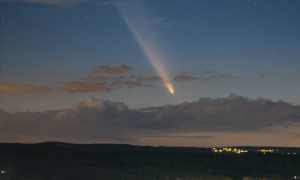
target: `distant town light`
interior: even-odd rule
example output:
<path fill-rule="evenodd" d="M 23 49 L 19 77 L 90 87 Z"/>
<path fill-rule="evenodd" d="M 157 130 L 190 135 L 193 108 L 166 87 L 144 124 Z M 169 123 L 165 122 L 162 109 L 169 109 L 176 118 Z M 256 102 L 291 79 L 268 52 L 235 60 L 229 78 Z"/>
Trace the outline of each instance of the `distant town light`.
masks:
<path fill-rule="evenodd" d="M 247 150 L 239 149 L 225 148 L 212 148 L 212 151 L 215 152 L 220 152 L 218 153 L 226 152 L 237 153 L 238 154 L 242 153 L 246 153 L 249 151 Z"/>

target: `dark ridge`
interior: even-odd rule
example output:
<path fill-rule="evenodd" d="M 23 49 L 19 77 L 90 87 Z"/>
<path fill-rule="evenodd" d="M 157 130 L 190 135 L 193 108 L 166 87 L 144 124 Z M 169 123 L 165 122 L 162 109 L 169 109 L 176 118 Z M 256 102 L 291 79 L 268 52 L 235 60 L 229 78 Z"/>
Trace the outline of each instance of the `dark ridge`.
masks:
<path fill-rule="evenodd" d="M 71 149 L 79 151 L 92 152 L 105 152 L 128 151 L 136 151 L 159 152 L 178 152 L 201 153 L 210 153 L 212 150 L 212 148 L 185 147 L 169 147 L 161 146 L 157 147 L 149 146 L 142 146 L 126 144 L 77 144 L 61 142 L 52 142 L 48 141 L 50 142 L 45 142 L 33 144 L 27 143 L 24 144 L 20 143 L 0 143 L 0 146 L 5 147 L 5 146 L 16 147 L 22 146 L 23 147 L 33 147 L 35 146 L 42 147 L 46 145 L 50 145 L 60 147 Z M 275 154 L 276 153 L 295 153 L 300 154 L 300 148 L 292 147 L 277 147 L 257 146 L 231 146 L 231 148 L 244 149 L 244 150 L 253 151 L 257 152 L 258 150 L 263 149 L 273 149 Z M 222 147 L 215 147 L 218 148 L 224 148 Z M 51 146 L 47 146 L 48 148 Z"/>
<path fill-rule="evenodd" d="M 125 151 L 140 151 L 157 152 L 155 151 L 162 152 L 180 152 L 199 153 L 207 153 L 211 152 L 211 148 L 206 148 L 186 147 L 167 147 L 161 146 L 157 147 L 147 146 L 139 146 L 127 144 L 77 144 L 58 142 L 45 142 L 46 144 L 50 144 L 58 146 L 72 149 L 81 151 L 92 152 L 104 152 Z"/>
<path fill-rule="evenodd" d="M 247 153 L 213 153 L 211 148 L 181 147 L 164 147 L 136 146 L 125 144 L 76 144 L 57 142 L 44 142 L 35 144 L 0 143 L 0 170 L 4 172 L 0 174 L 0 179 L 32 179 L 41 180 L 45 179 L 52 180 L 78 180 L 85 179 L 92 180 L 96 179 L 125 180 L 175 180 L 179 178 L 184 179 L 193 179 L 240 180 L 246 177 L 252 177 L 256 179 L 268 178 L 268 180 L 287 180 L 300 178 L 300 156 L 298 153 L 294 154 L 280 153 L 262 153 L 255 150 L 261 149 L 270 149 L 274 147 L 232 147 L 233 148 L 248 150 L 253 149 Z M 276 147 L 279 151 L 299 150 L 300 148 L 288 148 Z"/>

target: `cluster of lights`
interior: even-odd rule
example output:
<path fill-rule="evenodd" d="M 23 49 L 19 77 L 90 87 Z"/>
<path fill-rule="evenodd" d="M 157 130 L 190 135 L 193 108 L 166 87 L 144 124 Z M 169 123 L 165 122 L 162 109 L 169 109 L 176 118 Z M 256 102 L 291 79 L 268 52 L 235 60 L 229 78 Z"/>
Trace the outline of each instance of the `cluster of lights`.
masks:
<path fill-rule="evenodd" d="M 260 149 L 262 150 L 258 150 L 258 152 L 261 152 L 265 154 L 267 152 L 271 153 L 275 150 L 271 149 Z M 277 151 L 278 151 L 278 150 L 277 149 Z"/>
<path fill-rule="evenodd" d="M 257 151 L 264 152 L 264 153 L 267 152 L 273 152 L 275 150 L 271 149 L 273 150 L 269 149 L 262 149 Z"/>
<path fill-rule="evenodd" d="M 242 153 L 246 153 L 249 151 L 240 149 L 233 148 L 235 149 L 229 148 L 225 148 L 219 149 L 213 148 L 213 150 L 211 151 L 216 152 L 220 152 L 218 153 L 227 152 L 231 152 L 239 154 Z"/>

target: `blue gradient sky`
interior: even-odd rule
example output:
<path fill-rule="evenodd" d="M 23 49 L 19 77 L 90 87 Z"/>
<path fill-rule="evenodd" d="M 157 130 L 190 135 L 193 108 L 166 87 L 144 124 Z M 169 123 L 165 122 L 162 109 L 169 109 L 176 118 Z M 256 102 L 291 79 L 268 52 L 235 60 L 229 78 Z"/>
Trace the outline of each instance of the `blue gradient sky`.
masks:
<path fill-rule="evenodd" d="M 132 109 L 144 108 L 196 101 L 202 97 L 216 98 L 221 97 L 228 97 L 230 93 L 255 99 L 260 97 L 274 101 L 282 100 L 293 105 L 300 105 L 300 2 L 296 0 L 266 0 L 262 1 L 254 0 L 195 0 L 185 1 L 163 0 L 123 1 L 81 0 L 77 1 L 21 0 L 3 0 L 1 4 L 1 108 L 8 112 L 42 111 L 67 109 L 90 96 L 106 100 L 123 102 Z M 163 82 L 130 28 L 131 23 L 142 36 L 145 44 L 156 49 L 155 53 L 159 55 L 159 59 L 174 88 L 175 93 L 171 94 L 165 87 Z M 109 78 L 122 79 L 119 81 L 105 80 L 100 83 L 118 83 L 118 85 L 110 85 L 110 89 L 92 89 L 85 83 L 93 83 L 87 78 L 96 76 Z M 123 65 L 130 68 L 119 73 L 107 73 L 98 69 L 97 74 L 91 74 L 101 66 L 109 66 L 110 70 Z M 24 90 L 24 85 L 31 85 L 31 90 Z M 76 81 L 76 85 L 67 84 Z M 74 90 L 76 87 L 85 91 Z M 146 24 L 147 32 L 143 31 Z M 155 80 L 146 80 L 151 77 Z"/>

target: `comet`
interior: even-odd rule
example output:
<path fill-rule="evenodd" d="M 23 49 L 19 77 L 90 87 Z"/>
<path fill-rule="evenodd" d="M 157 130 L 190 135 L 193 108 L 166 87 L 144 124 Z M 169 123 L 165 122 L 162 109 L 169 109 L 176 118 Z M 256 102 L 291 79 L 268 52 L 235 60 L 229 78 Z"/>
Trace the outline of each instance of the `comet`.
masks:
<path fill-rule="evenodd" d="M 152 65 L 156 72 L 161 78 L 165 86 L 171 94 L 174 94 L 174 89 L 164 64 L 163 65 L 164 60 L 161 52 L 159 47 L 160 45 L 155 35 L 154 36 L 152 25 L 148 18 L 146 18 L 145 11 L 145 7 L 142 1 L 137 1 L 129 2 L 125 3 L 120 1 L 115 1 L 115 4 L 123 18 L 137 42 Z"/>

